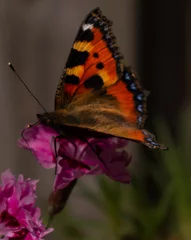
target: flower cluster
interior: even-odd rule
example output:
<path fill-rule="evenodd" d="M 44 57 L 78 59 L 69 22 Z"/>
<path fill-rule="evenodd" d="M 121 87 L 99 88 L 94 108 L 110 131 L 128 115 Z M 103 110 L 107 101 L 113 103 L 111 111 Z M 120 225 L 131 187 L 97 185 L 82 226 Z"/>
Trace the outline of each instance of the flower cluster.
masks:
<path fill-rule="evenodd" d="M 36 189 L 36 185 L 37 181 L 28 179 L 24 180 L 23 176 L 19 175 L 18 179 L 15 178 L 10 171 L 11 170 L 7 170 L 1 174 L 0 195 L 0 231 L 1 239 L 6 239 L 14 240 L 12 239 L 38 240 L 43 238 L 47 234 L 54 230 L 52 228 L 46 230 L 40 219 L 40 209 L 34 206 L 35 202 L 36 194 L 35 196 Z"/>
<path fill-rule="evenodd" d="M 57 132 L 51 128 L 41 124 L 39 124 L 30 128 L 26 128 L 23 133 L 23 137 L 19 141 L 19 146 L 31 150 L 41 165 L 46 168 L 51 168 L 56 167 L 57 171 L 55 177 L 54 190 L 65 188 L 70 182 L 84 175 L 91 175 L 104 174 L 114 180 L 126 183 L 130 183 L 130 177 L 125 167 L 129 164 L 131 158 L 128 156 L 127 152 L 121 149 L 127 146 L 127 141 L 115 137 L 111 137 L 103 139 L 93 138 L 88 138 L 84 140 L 78 139 L 73 137 L 57 138 L 58 136 Z"/>

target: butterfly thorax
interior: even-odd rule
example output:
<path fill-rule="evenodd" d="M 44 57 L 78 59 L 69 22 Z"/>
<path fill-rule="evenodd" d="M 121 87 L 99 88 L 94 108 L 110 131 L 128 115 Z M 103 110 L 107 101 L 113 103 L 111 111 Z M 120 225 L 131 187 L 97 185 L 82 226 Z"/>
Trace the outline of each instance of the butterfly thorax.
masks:
<path fill-rule="evenodd" d="M 54 122 L 54 118 L 53 120 L 50 115 L 48 114 L 50 113 L 46 113 L 42 114 L 37 114 L 37 118 L 39 119 L 40 123 L 44 124 L 45 125 L 49 125 Z"/>
<path fill-rule="evenodd" d="M 90 129 L 81 128 L 74 126 L 72 126 L 68 125 L 68 119 L 76 121 L 74 117 L 70 116 L 66 116 L 65 118 L 66 122 L 66 126 L 63 122 L 61 123 L 60 124 L 59 117 L 59 111 L 55 111 L 55 112 L 41 114 L 37 114 L 37 116 L 41 124 L 48 126 L 54 129 L 59 135 L 59 137 L 63 136 L 64 137 L 68 136 L 72 137 L 76 137 L 81 139 L 83 137 L 90 137 L 101 138 L 105 138 L 109 137 L 109 135 L 104 133 L 100 133 L 92 130 Z"/>

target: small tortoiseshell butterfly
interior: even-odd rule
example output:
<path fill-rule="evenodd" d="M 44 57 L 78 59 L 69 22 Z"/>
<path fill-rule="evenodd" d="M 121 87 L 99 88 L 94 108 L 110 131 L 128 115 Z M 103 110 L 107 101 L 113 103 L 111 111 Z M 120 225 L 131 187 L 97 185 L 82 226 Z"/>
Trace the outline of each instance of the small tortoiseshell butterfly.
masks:
<path fill-rule="evenodd" d="M 62 76 L 56 91 L 55 102 L 55 111 L 50 113 L 46 113 L 42 115 L 37 115 L 41 123 L 51 126 L 55 129 L 62 135 L 70 134 L 76 136 L 97 136 L 101 137 L 114 136 L 140 142 L 153 149 L 166 149 L 166 147 L 156 142 L 153 135 L 143 128 L 146 117 L 146 100 L 148 93 L 142 89 L 135 74 L 130 67 L 126 67 L 122 56 L 116 43 L 116 39 L 112 32 L 111 26 L 112 22 L 107 19 L 102 13 L 100 9 L 96 7 L 86 18 L 82 24 L 75 40 L 69 56 Z"/>

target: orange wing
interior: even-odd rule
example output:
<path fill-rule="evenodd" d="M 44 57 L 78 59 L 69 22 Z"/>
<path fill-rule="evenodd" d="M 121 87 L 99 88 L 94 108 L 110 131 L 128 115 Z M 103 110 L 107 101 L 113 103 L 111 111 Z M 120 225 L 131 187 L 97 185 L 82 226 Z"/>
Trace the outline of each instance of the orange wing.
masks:
<path fill-rule="evenodd" d="M 107 87 L 113 84 L 122 76 L 124 68 L 124 63 L 123 58 L 116 44 L 116 39 L 111 31 L 111 27 L 112 23 L 104 16 L 102 14 L 99 8 L 95 8 L 87 17 L 82 24 L 75 40 L 68 59 L 66 65 L 64 72 L 57 89 L 55 101 L 55 108 L 58 109 L 63 107 L 67 105 L 71 100 L 76 91 L 78 90 L 78 94 L 83 93 L 91 89 L 100 89 L 104 87 Z"/>
<path fill-rule="evenodd" d="M 143 129 L 146 117 L 146 100 L 148 92 L 142 89 L 135 75 L 130 68 L 124 68 L 123 59 L 116 44 L 116 40 L 111 31 L 111 22 L 104 17 L 99 9 L 95 9 L 90 13 L 82 24 L 75 40 L 64 71 L 63 76 L 58 86 L 56 94 L 55 105 L 56 111 L 49 114 L 54 123 L 63 126 L 71 126 L 83 129 L 86 129 L 106 134 L 138 141 L 151 148 L 155 148 L 166 149 L 163 145 L 156 143 L 154 135 Z"/>
<path fill-rule="evenodd" d="M 54 125 L 63 126 L 70 126 L 85 129 L 119 137 L 129 139 L 140 142 L 151 148 L 167 149 L 165 146 L 160 144 L 155 141 L 155 136 L 143 128 L 146 115 L 146 103 L 147 91 L 142 90 L 134 74 L 130 68 L 125 68 L 123 77 L 114 84 L 108 87 L 102 88 L 99 90 L 90 90 L 85 92 L 85 94 L 78 94 L 78 90 L 71 101 L 65 107 L 57 110 L 55 112 L 49 113 L 49 118 L 52 119 Z"/>

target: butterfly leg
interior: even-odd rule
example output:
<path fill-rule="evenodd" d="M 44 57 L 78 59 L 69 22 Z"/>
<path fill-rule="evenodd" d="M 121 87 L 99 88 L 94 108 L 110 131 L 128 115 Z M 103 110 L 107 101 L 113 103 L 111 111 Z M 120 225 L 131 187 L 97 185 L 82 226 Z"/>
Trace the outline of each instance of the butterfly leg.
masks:
<path fill-rule="evenodd" d="M 99 160 L 104 166 L 107 170 L 108 169 L 103 160 L 100 156 L 99 154 L 88 141 L 85 137 L 80 139 L 82 139 L 82 140 L 86 142 L 91 149 L 96 155 Z"/>

